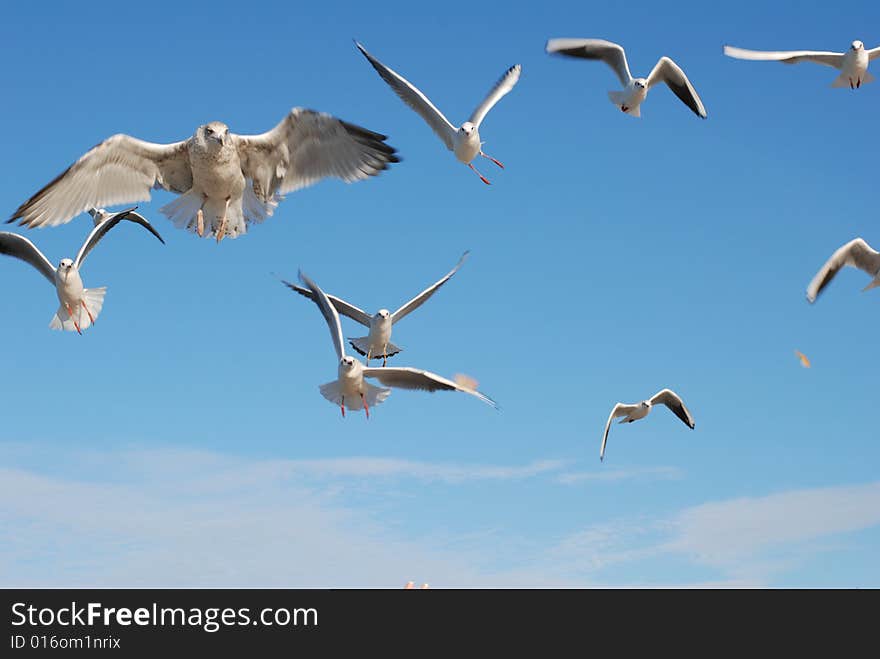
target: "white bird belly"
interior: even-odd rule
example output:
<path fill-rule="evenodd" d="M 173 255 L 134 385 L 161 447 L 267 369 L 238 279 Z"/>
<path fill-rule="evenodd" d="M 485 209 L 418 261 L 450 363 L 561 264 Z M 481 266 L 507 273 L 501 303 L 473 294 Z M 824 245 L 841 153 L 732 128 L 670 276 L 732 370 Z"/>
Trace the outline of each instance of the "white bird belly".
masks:
<path fill-rule="evenodd" d="M 67 305 L 74 306 L 79 304 L 83 297 L 84 287 L 80 276 L 76 270 L 70 270 L 69 274 L 65 276 L 59 272 L 56 275 L 56 290 L 58 298 L 62 305 Z"/>
<path fill-rule="evenodd" d="M 381 354 L 384 348 L 390 341 L 392 330 L 391 323 L 386 321 L 382 323 L 371 324 L 370 332 L 368 337 L 370 345 L 374 355 Z"/>
<path fill-rule="evenodd" d="M 476 156 L 480 153 L 481 149 L 479 134 L 476 131 L 469 136 L 465 135 L 461 137 L 461 133 L 456 133 L 456 138 L 454 152 L 457 160 L 465 164 L 471 163 Z"/>

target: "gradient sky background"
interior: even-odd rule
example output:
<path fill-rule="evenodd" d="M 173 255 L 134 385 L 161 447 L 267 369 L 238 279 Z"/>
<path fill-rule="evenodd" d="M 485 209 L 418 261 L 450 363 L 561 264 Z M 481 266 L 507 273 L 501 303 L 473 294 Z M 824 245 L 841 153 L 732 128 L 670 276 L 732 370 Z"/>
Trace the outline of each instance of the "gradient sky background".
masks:
<path fill-rule="evenodd" d="M 241 134 L 268 131 L 295 105 L 313 108 L 387 134 L 404 161 L 378 178 L 348 186 L 331 180 L 288 196 L 271 219 L 220 245 L 175 229 L 157 210 L 172 197 L 161 190 L 139 208 L 166 237 L 165 248 L 133 224 L 117 227 L 85 263 L 86 286 L 109 286 L 99 323 L 82 337 L 48 330 L 57 297 L 36 271 L 9 258 L 0 259 L 4 296 L 2 429 L 0 433 L 0 585 L 289 586 L 499 586 L 681 585 L 880 586 L 880 455 L 876 416 L 880 291 L 859 293 L 869 278 L 847 269 L 812 307 L 803 294 L 814 273 L 838 246 L 858 235 L 880 247 L 874 166 L 880 83 L 854 91 L 829 88 L 836 73 L 827 67 L 734 61 L 721 55 L 722 43 L 761 49 L 844 49 L 855 38 L 880 45 L 880 7 L 873 1 L 829 13 L 827 3 L 652 3 L 539 3 L 525 10 L 494 1 L 431 11 L 411 2 L 304 4 L 181 3 L 156 2 L 148 10 L 111 3 L 6 6 L 0 28 L 4 176 L 0 178 L 0 210 L 6 215 L 94 144 L 119 131 L 159 143 L 185 139 L 201 124 L 217 118 Z M 294 279 L 300 266 L 327 290 L 370 310 L 396 307 L 451 268 L 466 248 L 472 258 L 433 299 L 394 330 L 403 352 L 391 363 L 472 375 L 504 409 L 497 413 L 467 395 L 395 391 L 372 415 L 341 415 L 317 391 L 337 370 L 327 330 L 315 307 L 285 289 L 271 273 Z M 508 167 L 480 166 L 494 184 L 485 187 L 384 84 L 351 43 L 353 37 L 424 90 L 455 124 L 464 120 L 509 65 L 522 63 L 522 80 L 482 124 L 485 149 Z M 633 74 L 645 76 L 664 53 L 683 66 L 708 108 L 708 121 L 699 120 L 665 88 L 653 89 L 638 120 L 620 114 L 605 97 L 618 83 L 606 66 L 544 55 L 547 37 L 603 37 L 625 45 Z M 613 427 L 604 465 L 597 459 L 603 426 L 614 402 L 642 400 L 666 385 L 682 395 L 697 421 L 693 432 L 662 408 L 641 423 Z M 85 215 L 59 228 L 26 232 L 53 262 L 74 255 L 91 226 Z M 802 369 L 793 350 L 807 353 L 814 367 Z M 362 333 L 346 320 L 346 335 Z"/>

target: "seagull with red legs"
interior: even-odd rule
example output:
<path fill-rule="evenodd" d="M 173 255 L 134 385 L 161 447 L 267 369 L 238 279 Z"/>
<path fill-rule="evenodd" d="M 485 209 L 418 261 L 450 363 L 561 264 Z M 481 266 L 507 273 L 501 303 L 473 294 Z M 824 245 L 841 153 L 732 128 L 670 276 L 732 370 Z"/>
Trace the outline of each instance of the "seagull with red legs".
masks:
<path fill-rule="evenodd" d="M 475 168 L 472 161 L 478 156 L 485 157 L 503 169 L 503 164 L 482 151 L 482 142 L 480 138 L 479 128 L 486 115 L 501 98 L 512 90 L 518 81 L 521 73 L 521 65 L 517 64 L 509 68 L 492 89 L 466 122 L 456 128 L 430 100 L 416 87 L 402 76 L 386 66 L 370 54 L 358 41 L 354 43 L 383 79 L 402 100 L 422 117 L 460 162 L 464 163 L 477 174 L 487 186 L 491 182 Z"/>
<path fill-rule="evenodd" d="M 325 292 L 300 270 L 299 278 L 303 285 L 309 289 L 312 301 L 318 306 L 328 326 L 338 360 L 337 379 L 319 386 L 320 393 L 329 401 L 339 406 L 344 417 L 347 409 L 354 410 L 364 409 L 368 419 L 370 407 L 383 402 L 391 393 L 390 387 L 419 390 L 431 392 L 442 390 L 460 391 L 474 396 L 497 409 L 496 402 L 480 392 L 424 370 L 408 367 L 384 367 L 374 368 L 366 367 L 360 360 L 345 354 L 344 341 L 339 314 Z M 366 382 L 366 378 L 376 379 L 386 387 L 379 387 Z"/>
<path fill-rule="evenodd" d="M 164 240 L 148 221 L 132 209 L 112 214 L 102 210 L 94 215 L 101 218 L 82 245 L 75 260 L 67 258 L 61 260 L 57 269 L 30 240 L 18 234 L 0 231 L 0 253 L 17 258 L 33 266 L 55 286 L 60 305 L 49 325 L 51 329 L 75 331 L 81 335 L 83 330 L 94 324 L 103 306 L 106 287 L 88 289 L 84 287 L 79 271 L 87 255 L 110 230 L 123 220 L 140 224 L 164 244 Z"/>

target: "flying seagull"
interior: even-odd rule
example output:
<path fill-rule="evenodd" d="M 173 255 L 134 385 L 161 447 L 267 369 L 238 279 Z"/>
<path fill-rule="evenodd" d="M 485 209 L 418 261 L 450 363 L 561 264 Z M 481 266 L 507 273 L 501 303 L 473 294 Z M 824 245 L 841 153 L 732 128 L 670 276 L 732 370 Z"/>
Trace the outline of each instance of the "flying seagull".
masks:
<path fill-rule="evenodd" d="M 867 71 L 870 62 L 880 56 L 880 46 L 866 51 L 863 42 L 855 39 L 845 53 L 822 51 L 756 51 L 725 45 L 723 49 L 724 54 L 732 58 L 757 61 L 779 61 L 789 65 L 806 61 L 830 66 L 841 71 L 840 75 L 832 83 L 831 87 L 844 87 L 848 86 L 852 89 L 858 88 L 863 84 L 871 82 L 876 78 Z"/>
<path fill-rule="evenodd" d="M 30 227 L 52 226 L 65 223 L 90 207 L 149 200 L 151 188 L 167 189 L 181 195 L 160 209 L 178 228 L 187 228 L 203 236 L 206 232 L 219 240 L 245 234 L 247 222 L 260 222 L 272 215 L 283 194 L 311 185 L 330 175 L 349 183 L 374 176 L 398 160 L 394 149 L 384 142 L 387 137 L 313 110 L 294 108 L 275 128 L 258 136 L 234 135 L 221 121 L 201 125 L 189 139 L 171 144 L 153 144 L 121 133 L 109 138 L 87 152 L 71 166 L 20 206 L 7 221 Z"/>
<path fill-rule="evenodd" d="M 871 248 L 862 238 L 856 238 L 837 249 L 814 277 L 807 288 L 807 299 L 812 304 L 821 292 L 830 282 L 843 266 L 855 267 L 871 275 L 872 281 L 862 290 L 866 291 L 880 286 L 880 253 Z"/>
<path fill-rule="evenodd" d="M 509 68 L 492 89 L 466 122 L 457 128 L 446 118 L 418 88 L 394 71 L 383 64 L 369 53 L 359 42 L 355 42 L 358 48 L 385 81 L 401 99 L 421 116 L 459 161 L 469 166 L 485 184 L 490 184 L 489 180 L 477 171 L 472 162 L 478 155 L 487 158 L 503 169 L 502 163 L 483 152 L 479 132 L 479 128 L 486 115 L 501 98 L 513 89 L 520 77 L 521 65 L 517 64 Z"/>
<path fill-rule="evenodd" d="M 466 251 L 454 268 L 443 277 L 392 313 L 385 308 L 379 309 L 372 317 L 354 305 L 332 295 L 326 295 L 338 313 L 344 315 L 369 328 L 369 336 L 349 339 L 350 346 L 360 354 L 366 356 L 367 365 L 372 358 L 383 358 L 383 367 L 387 362 L 387 358 L 398 354 L 403 349 L 390 342 L 392 326 L 424 303 L 457 272 L 470 252 Z M 308 288 L 282 280 L 285 285 L 296 292 L 314 301 L 314 293 Z"/>
<path fill-rule="evenodd" d="M 663 389 L 649 399 L 636 404 L 617 403 L 612 410 L 606 424 L 600 451 L 600 461 L 603 460 L 610 427 L 614 418 L 623 417 L 619 423 L 629 423 L 643 418 L 648 415 L 654 405 L 659 404 L 665 405 L 692 430 L 695 426 L 693 418 L 678 395 L 669 389 Z"/>
<path fill-rule="evenodd" d="M 653 86 L 661 82 L 665 83 L 681 101 L 685 103 L 692 111 L 703 119 L 707 118 L 707 113 L 699 96 L 683 71 L 673 60 L 665 56 L 660 58 L 647 78 L 632 78 L 623 47 L 615 43 L 599 39 L 555 38 L 548 41 L 545 48 L 547 53 L 592 60 L 602 60 L 615 72 L 624 88 L 622 91 L 609 91 L 608 96 L 612 103 L 625 113 L 640 118 L 640 106 Z"/>
<path fill-rule="evenodd" d="M 109 231 L 121 221 L 126 220 L 139 224 L 152 233 L 164 245 L 164 240 L 146 219 L 134 212 L 133 208 L 109 215 L 93 229 L 80 249 L 75 261 L 67 258 L 61 260 L 56 269 L 36 246 L 26 238 L 17 234 L 6 232 L 0 232 L 0 253 L 18 258 L 32 265 L 55 286 L 60 306 L 49 325 L 51 329 L 62 329 L 68 331 L 76 331 L 81 335 L 83 330 L 94 324 L 102 308 L 107 287 L 84 289 L 79 271 L 87 255 Z"/>
<path fill-rule="evenodd" d="M 300 270 L 299 278 L 312 294 L 311 298 L 319 308 L 329 328 L 338 360 L 338 378 L 319 387 L 321 394 L 332 403 L 339 405 L 344 416 L 347 408 L 353 410 L 364 409 L 369 419 L 369 406 L 383 402 L 391 392 L 390 388 L 378 387 L 365 382 L 365 378 L 374 378 L 387 387 L 422 390 L 430 392 L 441 390 L 454 390 L 470 394 L 497 408 L 494 401 L 480 392 L 461 385 L 428 371 L 409 367 L 393 367 L 375 368 L 365 367 L 360 360 L 345 354 L 343 337 L 338 313 L 326 294 Z"/>

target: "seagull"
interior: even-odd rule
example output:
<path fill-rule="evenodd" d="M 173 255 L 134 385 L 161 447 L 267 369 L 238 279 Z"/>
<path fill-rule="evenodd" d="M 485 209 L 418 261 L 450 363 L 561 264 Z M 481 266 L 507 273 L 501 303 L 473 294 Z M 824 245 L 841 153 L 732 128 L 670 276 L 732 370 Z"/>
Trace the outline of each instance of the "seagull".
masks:
<path fill-rule="evenodd" d="M 349 343 L 354 350 L 366 357 L 367 365 L 373 357 L 383 359 L 383 368 L 387 362 L 387 358 L 397 354 L 403 349 L 390 342 L 392 326 L 424 303 L 444 284 L 455 274 L 470 253 L 466 250 L 454 268 L 443 277 L 392 313 L 386 308 L 379 309 L 372 317 L 354 305 L 332 295 L 327 296 L 337 312 L 348 317 L 369 328 L 369 336 L 349 339 Z M 285 285 L 296 292 L 314 301 L 314 295 L 310 289 L 282 280 Z"/>
<path fill-rule="evenodd" d="M 683 71 L 673 60 L 665 56 L 660 58 L 647 78 L 633 78 L 630 73 L 623 47 L 615 43 L 601 39 L 555 38 L 548 41 L 545 48 L 547 53 L 592 60 L 602 60 L 615 72 L 624 88 L 622 91 L 608 91 L 608 98 L 624 113 L 640 118 L 640 105 L 645 99 L 649 90 L 659 82 L 665 83 L 682 102 L 703 119 L 707 119 L 707 113 L 699 96 Z"/>
<path fill-rule="evenodd" d="M 811 281 L 807 289 L 807 298 L 810 303 L 814 303 L 817 297 L 836 275 L 842 267 L 849 266 L 856 267 L 872 276 L 872 281 L 864 288 L 863 292 L 880 286 L 880 254 L 859 236 L 836 250 Z"/>
<path fill-rule="evenodd" d="M 319 308 L 327 323 L 338 359 L 338 379 L 319 386 L 321 394 L 329 401 L 340 406 L 344 418 L 347 408 L 353 410 L 364 409 L 369 420 L 369 406 L 381 403 L 390 395 L 392 389 L 370 385 L 364 378 L 372 378 L 389 387 L 423 390 L 430 392 L 441 390 L 454 390 L 470 394 L 497 409 L 497 404 L 489 397 L 476 390 L 461 386 L 452 381 L 425 370 L 408 367 L 393 367 L 375 368 L 365 367 L 361 361 L 345 354 L 342 330 L 338 313 L 324 292 L 300 270 L 299 279 L 312 293 L 311 298 Z"/>
<path fill-rule="evenodd" d="M 612 420 L 619 417 L 625 417 L 618 423 L 629 423 L 643 418 L 649 414 L 653 406 L 659 403 L 665 405 L 690 428 L 694 430 L 695 424 L 693 418 L 678 395 L 669 389 L 663 389 L 649 399 L 636 404 L 617 403 L 612 410 L 606 424 L 600 451 L 600 462 L 604 459 L 605 449 Z"/>
<path fill-rule="evenodd" d="M 91 208 L 87 211 L 92 218 L 94 226 L 97 226 L 103 222 L 119 214 L 102 208 Z M 150 223 L 141 215 L 135 212 L 133 208 L 123 212 L 127 213 L 126 219 L 139 223 L 145 226 Z"/>
<path fill-rule="evenodd" d="M 792 64 L 807 61 L 830 66 L 842 72 L 833 82 L 831 87 L 844 87 L 848 85 L 852 89 L 858 88 L 863 84 L 871 82 L 876 78 L 867 71 L 870 62 L 880 56 L 880 46 L 866 51 L 862 41 L 856 40 L 851 43 L 849 49 L 844 53 L 824 51 L 756 51 L 725 45 L 723 49 L 724 54 L 730 57 L 738 59 L 762 61 L 778 61 L 788 64 Z"/>
<path fill-rule="evenodd" d="M 478 128 L 486 115 L 499 100 L 513 89 L 520 77 L 521 65 L 517 64 L 509 68 L 474 111 L 469 119 L 457 128 L 443 115 L 421 91 L 400 75 L 377 60 L 359 42 L 355 41 L 357 47 L 385 81 L 401 99 L 421 116 L 444 143 L 449 150 L 454 152 L 457 159 L 475 172 L 486 185 L 491 183 L 476 169 L 472 162 L 478 155 L 487 158 L 503 169 L 503 164 L 483 152 Z"/>
<path fill-rule="evenodd" d="M 274 129 L 259 135 L 236 135 L 224 124 L 216 121 L 198 127 L 190 139 L 170 144 L 154 144 L 120 133 L 98 144 L 13 212 L 8 222 L 19 220 L 20 225 L 31 227 L 55 226 L 67 222 L 90 207 L 149 200 L 152 188 L 161 188 L 181 195 L 160 209 L 177 227 L 215 236 L 217 241 L 246 233 L 246 222 L 261 222 L 271 215 L 284 194 L 313 184 L 332 175 L 348 183 L 374 176 L 398 160 L 395 149 L 385 143 L 386 137 L 326 114 L 295 107 Z"/>
<path fill-rule="evenodd" d="M 75 261 L 67 258 L 61 260 L 56 269 L 36 246 L 26 238 L 17 234 L 6 232 L 0 232 L 0 253 L 18 258 L 32 265 L 54 285 L 61 305 L 49 325 L 50 329 L 75 331 L 82 335 L 82 330 L 94 324 L 102 308 L 106 287 L 85 290 L 79 271 L 86 256 L 108 232 L 122 220 L 127 220 L 141 225 L 153 234 L 164 245 L 164 240 L 146 219 L 132 209 L 110 214 L 95 226 L 81 247 Z"/>

